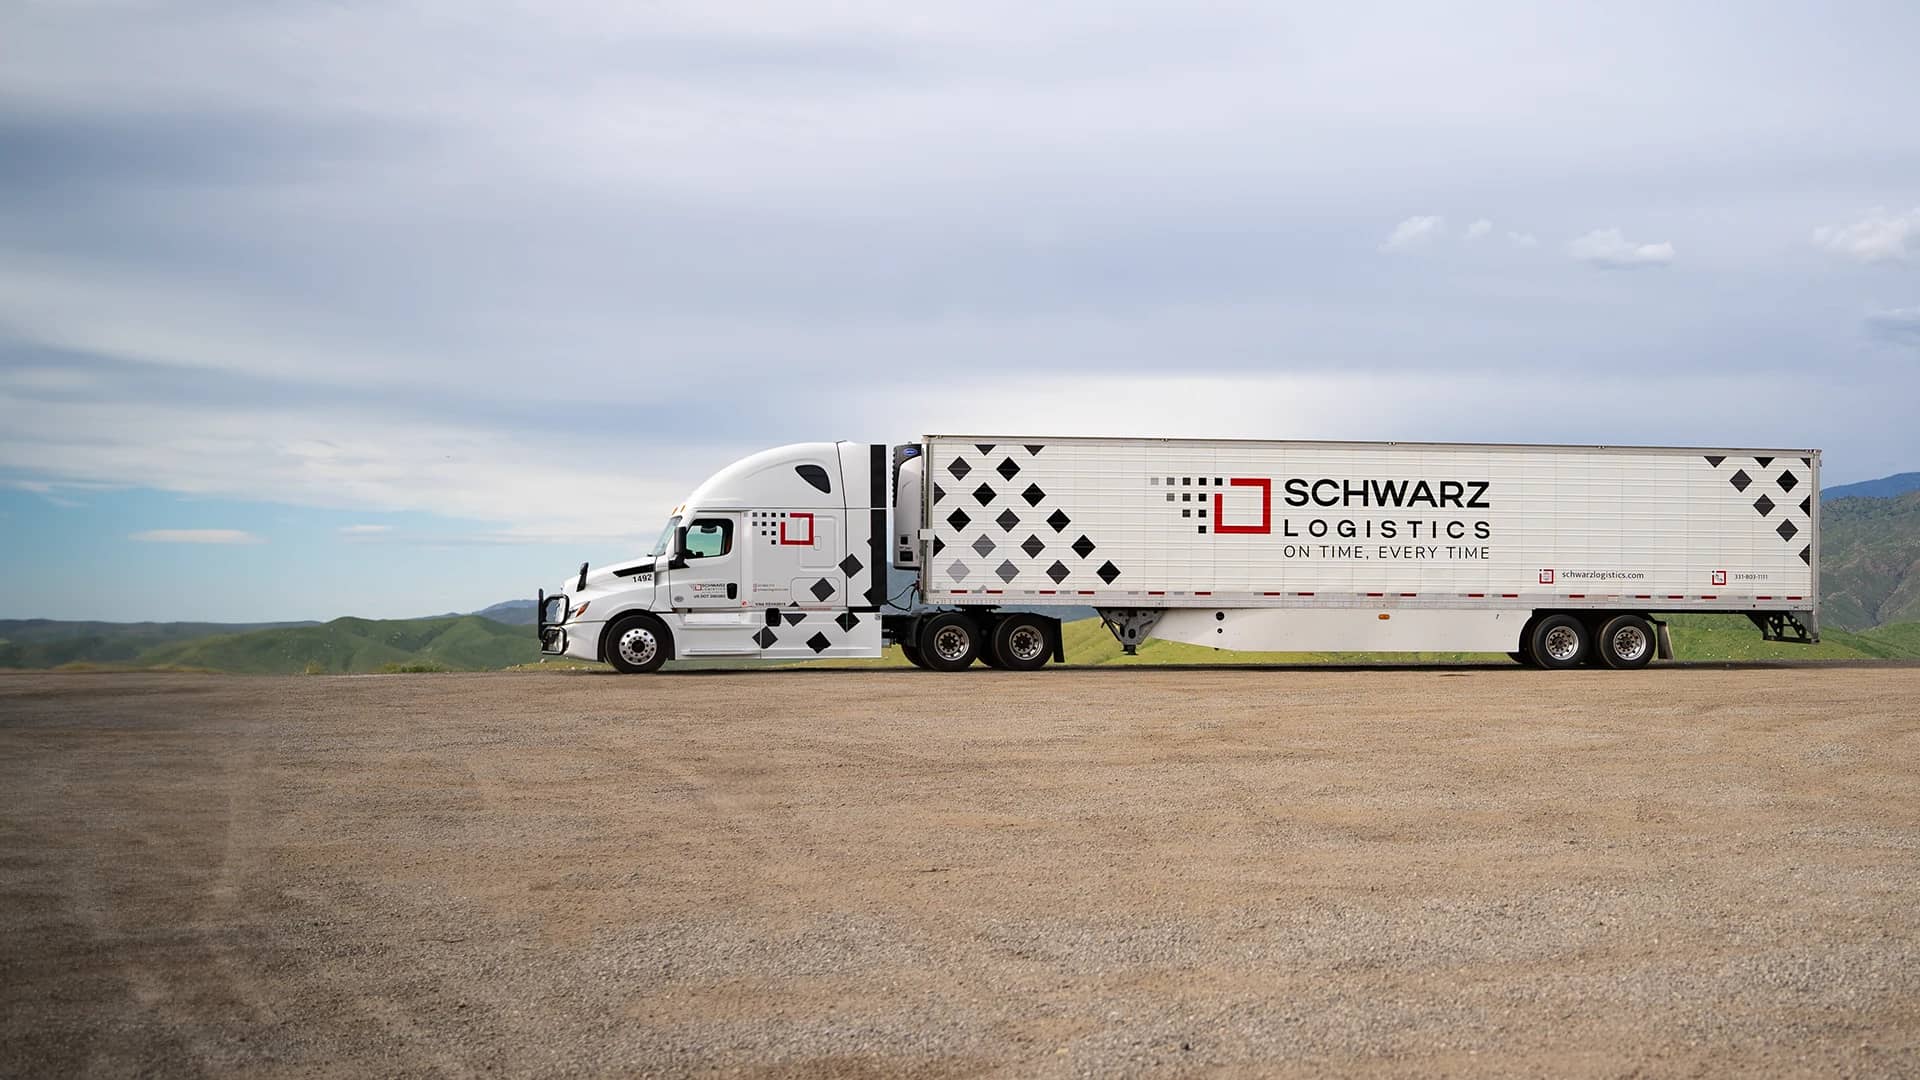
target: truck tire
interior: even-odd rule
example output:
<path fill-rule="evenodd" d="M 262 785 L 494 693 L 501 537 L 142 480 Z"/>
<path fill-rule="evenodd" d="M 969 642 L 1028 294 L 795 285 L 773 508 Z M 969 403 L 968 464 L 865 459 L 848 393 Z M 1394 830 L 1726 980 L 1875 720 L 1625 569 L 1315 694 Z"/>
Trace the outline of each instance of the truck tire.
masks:
<path fill-rule="evenodd" d="M 1631 670 L 1643 668 L 1651 662 L 1657 650 L 1655 633 L 1651 624 L 1641 616 L 1623 613 L 1607 621 L 1600 631 L 1594 644 L 1594 649 L 1605 666 L 1618 670 Z"/>
<path fill-rule="evenodd" d="M 960 671 L 969 666 L 979 654 L 981 645 L 981 632 L 979 626 L 968 616 L 959 612 L 945 612 L 926 619 L 922 624 L 918 649 L 928 669 L 938 671 Z"/>
<path fill-rule="evenodd" d="M 906 641 L 901 641 L 897 644 L 904 658 L 915 668 L 926 669 L 927 663 L 916 645 Z"/>
<path fill-rule="evenodd" d="M 618 619 L 610 625 L 603 640 L 603 652 L 608 663 L 618 672 L 630 674 L 654 673 L 670 657 L 672 650 L 671 634 L 659 620 L 648 614 L 633 614 Z"/>
<path fill-rule="evenodd" d="M 1012 671 L 1034 671 L 1044 667 L 1053 651 L 1052 635 L 1048 620 L 1038 616 L 1017 613 L 1004 617 L 993 630 L 990 650 L 997 662 L 996 666 Z"/>
<path fill-rule="evenodd" d="M 1576 617 L 1565 614 L 1553 614 L 1540 619 L 1534 626 L 1527 643 L 1529 652 L 1538 666 L 1550 670 L 1563 670 L 1578 667 L 1586 658 L 1591 648 L 1591 634 L 1586 624 Z"/>

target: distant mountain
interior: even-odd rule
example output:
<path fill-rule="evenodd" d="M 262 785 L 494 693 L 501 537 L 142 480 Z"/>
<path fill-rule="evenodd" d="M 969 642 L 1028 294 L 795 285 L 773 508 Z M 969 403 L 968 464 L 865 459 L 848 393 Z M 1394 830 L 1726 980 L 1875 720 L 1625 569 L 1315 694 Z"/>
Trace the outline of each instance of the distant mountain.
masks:
<path fill-rule="evenodd" d="M 1920 619 L 1920 490 L 1893 497 L 1852 497 L 1821 501 L 1821 624 L 1855 630 Z"/>
<path fill-rule="evenodd" d="M 494 604 L 472 613 L 477 616 L 505 624 L 525 626 L 536 624 L 535 602 L 531 599 L 515 599 Z"/>
<path fill-rule="evenodd" d="M 1821 493 L 1822 501 L 1854 497 L 1877 498 L 1891 498 L 1920 490 L 1920 472 L 1906 472 L 1877 479 L 1826 488 Z"/>

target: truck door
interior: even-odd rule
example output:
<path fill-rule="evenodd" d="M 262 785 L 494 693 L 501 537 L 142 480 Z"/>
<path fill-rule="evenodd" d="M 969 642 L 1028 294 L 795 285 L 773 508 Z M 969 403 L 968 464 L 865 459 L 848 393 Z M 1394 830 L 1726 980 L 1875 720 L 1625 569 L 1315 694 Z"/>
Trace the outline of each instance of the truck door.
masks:
<path fill-rule="evenodd" d="M 753 655 L 759 648 L 752 635 L 758 626 L 744 599 L 749 546 L 741 542 L 738 514 L 723 513 L 692 514 L 680 533 L 668 577 L 668 591 L 680 624 L 676 631 L 676 655 L 689 657 L 704 656 Z"/>

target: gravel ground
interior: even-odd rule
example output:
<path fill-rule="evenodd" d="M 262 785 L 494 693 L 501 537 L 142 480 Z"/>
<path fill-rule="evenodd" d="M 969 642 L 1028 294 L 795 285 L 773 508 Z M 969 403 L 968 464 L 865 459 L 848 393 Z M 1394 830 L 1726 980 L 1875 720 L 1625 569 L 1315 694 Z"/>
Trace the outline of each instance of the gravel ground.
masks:
<path fill-rule="evenodd" d="M 0 1070 L 7 1074 L 714 1074 L 773 1076 L 1108 1076 L 1141 1073 L 1460 1075 L 1920 1075 L 1920 667 L 1888 665 L 1542 673 L 1503 668 L 1400 670 L 1062 670 L 1032 674 L 785 671 L 652 677 L 509 675 L 273 679 L 129 675 L 0 675 Z"/>

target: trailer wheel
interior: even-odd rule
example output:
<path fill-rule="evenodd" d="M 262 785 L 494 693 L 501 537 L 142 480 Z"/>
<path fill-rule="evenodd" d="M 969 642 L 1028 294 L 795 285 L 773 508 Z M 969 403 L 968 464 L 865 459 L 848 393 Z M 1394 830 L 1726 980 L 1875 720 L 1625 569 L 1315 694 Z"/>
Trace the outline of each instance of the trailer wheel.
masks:
<path fill-rule="evenodd" d="M 993 631 L 990 652 L 998 662 L 996 666 L 1015 671 L 1035 671 L 1045 666 L 1053 650 L 1048 620 L 1033 615 L 1013 614 L 1002 619 Z"/>
<path fill-rule="evenodd" d="M 1577 667 L 1584 661 L 1591 647 L 1591 634 L 1585 623 L 1571 615 L 1555 614 L 1541 619 L 1534 627 L 1528 641 L 1528 650 L 1538 666 L 1551 670 L 1559 670 Z"/>
<path fill-rule="evenodd" d="M 1594 648 L 1603 664 L 1617 670 L 1631 670 L 1645 667 L 1651 662 L 1657 650 L 1655 633 L 1651 624 L 1639 615 L 1623 614 L 1608 620 L 1599 632 Z"/>
<path fill-rule="evenodd" d="M 906 641 L 900 641 L 897 646 L 904 657 L 914 668 L 926 669 L 928 665 L 916 645 Z"/>
<path fill-rule="evenodd" d="M 621 673 L 642 674 L 656 672 L 672 653 L 672 635 L 659 620 L 647 614 L 633 614 L 617 620 L 609 627 L 603 640 L 603 652 L 608 663 Z"/>
<path fill-rule="evenodd" d="M 922 625 L 918 650 L 929 669 L 939 671 L 960 671 L 970 665 L 980 652 L 981 636 L 979 627 L 971 618 L 959 612 L 945 612 L 927 619 Z"/>

